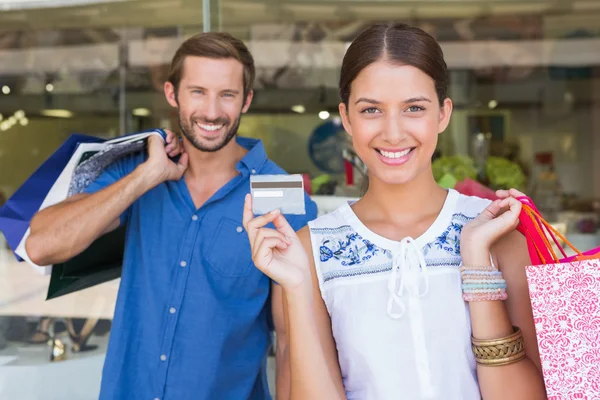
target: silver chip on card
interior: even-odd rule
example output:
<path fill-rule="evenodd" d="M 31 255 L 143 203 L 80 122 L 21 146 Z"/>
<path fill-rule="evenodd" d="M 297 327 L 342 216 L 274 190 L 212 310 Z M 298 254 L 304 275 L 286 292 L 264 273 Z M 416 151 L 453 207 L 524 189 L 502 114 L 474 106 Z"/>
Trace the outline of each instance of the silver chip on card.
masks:
<path fill-rule="evenodd" d="M 265 214 L 276 209 L 280 210 L 282 214 L 293 214 L 298 215 L 306 213 L 305 208 L 305 202 L 304 183 L 302 175 L 297 174 L 295 175 L 255 175 L 251 176 L 250 181 L 253 210 L 254 215 Z"/>

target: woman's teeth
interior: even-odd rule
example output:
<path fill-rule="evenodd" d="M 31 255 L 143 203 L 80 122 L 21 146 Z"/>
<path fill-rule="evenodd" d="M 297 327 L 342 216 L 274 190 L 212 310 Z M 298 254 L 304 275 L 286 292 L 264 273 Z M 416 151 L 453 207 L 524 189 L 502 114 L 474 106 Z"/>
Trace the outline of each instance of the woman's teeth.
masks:
<path fill-rule="evenodd" d="M 197 123 L 198 126 L 202 129 L 208 131 L 216 131 L 222 128 L 224 125 L 220 124 L 222 125 L 203 124 Z"/>
<path fill-rule="evenodd" d="M 407 149 L 399 152 L 391 152 L 380 150 L 379 151 L 384 157 L 392 159 L 400 158 L 408 154 L 412 151 L 412 148 Z"/>

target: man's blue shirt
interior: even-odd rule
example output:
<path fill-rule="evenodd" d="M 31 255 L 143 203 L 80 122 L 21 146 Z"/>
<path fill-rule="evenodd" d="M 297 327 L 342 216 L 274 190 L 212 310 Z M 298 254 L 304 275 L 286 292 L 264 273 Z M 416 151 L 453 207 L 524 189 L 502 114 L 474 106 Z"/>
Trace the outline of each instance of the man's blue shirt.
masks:
<path fill-rule="evenodd" d="M 149 191 L 132 204 L 121 217 L 121 223 L 126 225 L 127 232 L 122 275 L 102 378 L 100 400 L 128 400 L 221 400 L 270 399 L 266 375 L 266 361 L 271 331 L 269 301 L 270 279 L 253 266 L 247 234 L 242 226 L 243 203 L 250 186 L 249 179 L 252 174 L 280 174 L 285 172 L 267 158 L 262 142 L 253 139 L 237 138 L 238 143 L 249 150 L 237 166 L 239 175 L 223 187 L 199 209 L 195 207 L 184 180 L 165 182 Z M 117 181 L 131 172 L 147 158 L 144 153 L 122 159 L 109 167 L 85 192 L 93 193 Z M 306 195 L 306 215 L 286 217 L 297 231 L 317 216 L 316 204 Z"/>

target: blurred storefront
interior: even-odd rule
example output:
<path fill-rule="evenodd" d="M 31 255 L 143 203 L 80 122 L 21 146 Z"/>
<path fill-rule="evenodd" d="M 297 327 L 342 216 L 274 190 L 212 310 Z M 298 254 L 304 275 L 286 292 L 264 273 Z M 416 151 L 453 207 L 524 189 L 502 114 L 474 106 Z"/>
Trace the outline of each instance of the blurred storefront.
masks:
<path fill-rule="evenodd" d="M 449 129 L 441 135 L 435 165 L 439 180 L 470 177 L 492 188 L 516 186 L 528 192 L 552 221 L 583 249 L 600 245 L 597 218 L 600 208 L 600 2 L 596 0 L 491 0 L 437 1 L 379 0 L 199 0 L 43 1 L 4 0 L 0 6 L 0 202 L 7 197 L 73 132 L 109 137 L 154 127 L 174 127 L 174 113 L 164 99 L 162 88 L 171 58 L 179 43 L 191 34 L 204 30 L 225 30 L 246 41 L 254 55 L 257 68 L 256 93 L 250 112 L 243 118 L 239 134 L 263 139 L 270 157 L 290 173 L 308 173 L 325 212 L 337 199 L 360 194 L 360 163 L 356 165 L 352 186 L 346 172 L 352 149 L 337 117 L 339 67 L 346 47 L 356 34 L 373 22 L 399 21 L 419 26 L 440 40 L 450 69 L 451 95 L 455 109 Z M 0 290 L 0 315 L 19 315 L 13 304 L 43 297 L 32 293 L 35 288 L 18 289 L 4 282 L 7 290 Z M 0 271 L 3 276 L 15 265 L 11 255 L 3 249 Z M 114 286 L 105 293 L 109 310 Z M 10 355 L 0 352 L 0 365 Z M 35 317 L 52 314 L 41 310 Z M 92 375 L 99 382 L 96 365 Z M 101 311 L 94 317 L 107 318 Z M 21 277 L 25 282 L 39 279 Z"/>

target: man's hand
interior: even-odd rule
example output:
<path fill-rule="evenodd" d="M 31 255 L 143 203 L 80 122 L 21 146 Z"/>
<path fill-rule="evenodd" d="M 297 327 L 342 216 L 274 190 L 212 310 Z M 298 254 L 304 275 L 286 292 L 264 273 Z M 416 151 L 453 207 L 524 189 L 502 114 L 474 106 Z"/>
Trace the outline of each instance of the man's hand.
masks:
<path fill-rule="evenodd" d="M 149 158 L 142 165 L 144 170 L 144 174 L 152 185 L 155 186 L 165 181 L 172 180 L 180 180 L 188 165 L 188 154 L 183 151 L 183 148 L 179 140 L 173 132 L 167 130 L 166 144 L 159 138 L 153 135 L 148 138 L 148 146 Z M 181 154 L 177 164 L 168 157 L 175 157 Z"/>

